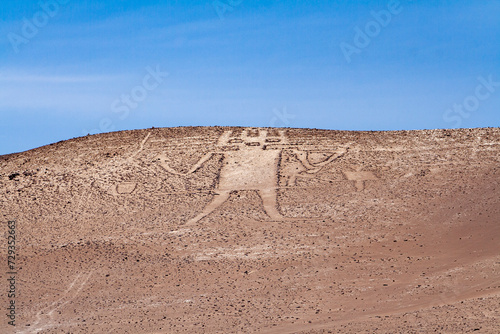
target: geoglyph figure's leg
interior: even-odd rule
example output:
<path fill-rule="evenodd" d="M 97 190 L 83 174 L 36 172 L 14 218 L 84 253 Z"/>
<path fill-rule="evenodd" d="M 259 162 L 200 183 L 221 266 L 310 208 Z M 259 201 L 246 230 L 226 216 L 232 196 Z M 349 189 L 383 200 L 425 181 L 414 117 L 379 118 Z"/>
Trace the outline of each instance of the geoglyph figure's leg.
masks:
<path fill-rule="evenodd" d="M 276 189 L 274 188 L 267 188 L 265 189 L 261 189 L 258 191 L 261 198 L 262 198 L 264 209 L 271 219 L 276 220 L 284 220 L 284 218 L 279 212 L 277 208 L 277 196 Z"/>
<path fill-rule="evenodd" d="M 209 214 L 224 203 L 229 197 L 230 195 L 230 190 L 227 190 L 221 191 L 219 189 L 218 194 L 215 194 L 213 199 L 210 203 L 206 205 L 202 212 L 195 217 L 189 220 L 186 224 L 187 225 L 192 225 L 196 223 L 203 218 Z"/>

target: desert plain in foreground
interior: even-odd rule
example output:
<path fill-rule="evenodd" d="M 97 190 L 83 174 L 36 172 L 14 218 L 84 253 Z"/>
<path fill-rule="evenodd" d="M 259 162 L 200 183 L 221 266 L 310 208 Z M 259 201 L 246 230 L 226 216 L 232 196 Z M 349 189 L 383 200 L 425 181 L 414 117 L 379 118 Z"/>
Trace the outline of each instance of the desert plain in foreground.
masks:
<path fill-rule="evenodd" d="M 499 333 L 500 324 L 500 128 L 379 132 L 359 132 L 301 129 L 189 127 L 126 131 L 81 137 L 16 154 L 0 156 L 0 212 L 3 240 L 1 247 L 1 333 L 421 333 Z M 16 221 L 16 327 L 10 326 L 5 312 L 8 305 L 7 221 Z"/>

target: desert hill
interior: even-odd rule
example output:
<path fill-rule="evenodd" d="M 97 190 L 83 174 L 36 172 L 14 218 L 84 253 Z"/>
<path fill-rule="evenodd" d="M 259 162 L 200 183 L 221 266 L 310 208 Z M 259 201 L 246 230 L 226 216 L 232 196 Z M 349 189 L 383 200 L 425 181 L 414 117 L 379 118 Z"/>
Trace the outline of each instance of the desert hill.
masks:
<path fill-rule="evenodd" d="M 500 326 L 500 128 L 378 132 L 366 132 L 296 129 L 210 127 L 158 128 L 93 135 L 56 143 L 21 153 L 0 156 L 0 214 L 3 228 L 1 290 L 7 290 L 7 221 L 16 220 L 16 333 L 467 333 L 497 333 Z M 15 333 L 3 315 L 0 333 Z M 10 298 L 2 292 L 0 303 L 7 306 Z"/>

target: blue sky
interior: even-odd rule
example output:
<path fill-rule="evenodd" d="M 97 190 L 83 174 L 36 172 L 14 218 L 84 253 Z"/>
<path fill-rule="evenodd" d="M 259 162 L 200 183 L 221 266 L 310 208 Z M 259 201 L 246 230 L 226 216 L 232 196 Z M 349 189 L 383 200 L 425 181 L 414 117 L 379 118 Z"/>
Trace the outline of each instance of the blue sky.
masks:
<path fill-rule="evenodd" d="M 87 1 L 65 0 L 17 1 L 8 0 L 0 2 L 0 154 L 13 153 L 86 134 L 139 128 L 198 125 L 280 126 L 354 130 L 385 130 L 472 127 L 499 127 L 500 120 L 500 0 L 492 1 L 283 1 L 220 0 L 194 1 Z"/>

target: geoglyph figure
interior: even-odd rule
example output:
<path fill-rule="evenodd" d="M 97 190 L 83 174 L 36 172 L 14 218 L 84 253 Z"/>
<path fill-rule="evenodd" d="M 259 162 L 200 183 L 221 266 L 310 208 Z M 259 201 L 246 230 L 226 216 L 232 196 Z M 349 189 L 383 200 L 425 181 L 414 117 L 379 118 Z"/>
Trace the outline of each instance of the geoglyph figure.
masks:
<path fill-rule="evenodd" d="M 202 167 L 204 163 L 210 159 L 216 154 L 223 154 L 223 160 L 215 195 L 212 201 L 206 206 L 202 212 L 188 221 L 186 225 L 193 225 L 224 203 L 229 198 L 231 191 L 252 190 L 257 191 L 262 200 L 264 210 L 270 218 L 277 221 L 290 220 L 280 214 L 277 208 L 276 190 L 278 186 L 278 171 L 283 149 L 288 147 L 284 131 L 256 129 L 241 129 L 234 131 L 227 131 L 220 137 L 217 145 L 218 149 L 206 154 L 186 173 L 180 173 L 172 169 L 165 160 L 159 163 L 167 172 L 177 175 L 187 176 Z M 306 173 L 311 174 L 317 173 L 325 166 L 344 154 L 347 149 L 341 149 L 333 153 L 324 161 L 317 163 L 310 163 L 307 152 L 294 149 L 289 150 L 293 153 L 306 169 Z M 288 185 L 294 185 L 297 175 L 289 175 Z"/>

